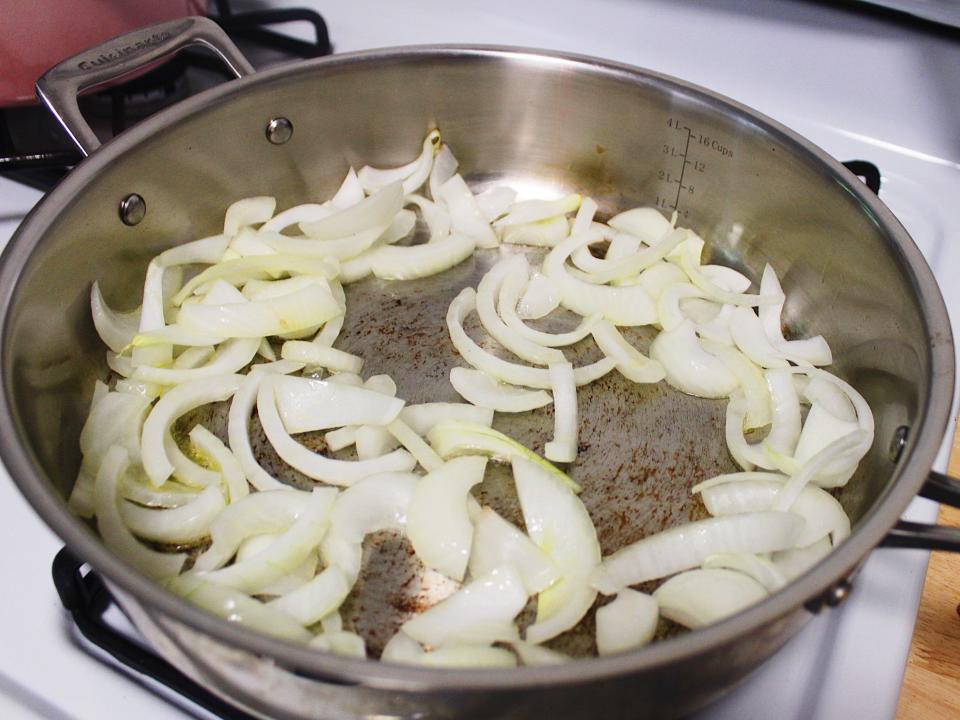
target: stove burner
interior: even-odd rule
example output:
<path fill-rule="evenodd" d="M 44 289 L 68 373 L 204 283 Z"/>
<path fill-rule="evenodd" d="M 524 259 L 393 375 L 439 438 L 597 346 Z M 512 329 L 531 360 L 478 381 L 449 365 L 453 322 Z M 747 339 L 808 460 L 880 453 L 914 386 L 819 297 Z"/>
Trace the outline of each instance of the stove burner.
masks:
<path fill-rule="evenodd" d="M 84 637 L 94 645 L 107 653 L 126 668 L 152 679 L 223 720 L 255 720 L 252 716 L 227 703 L 192 680 L 159 656 L 131 640 L 110 626 L 103 616 L 115 602 L 108 589 L 94 570 L 83 573 L 84 563 L 75 557 L 66 547 L 55 556 L 52 571 L 54 583 L 63 605 Z"/>
<path fill-rule="evenodd" d="M 213 56 L 201 50 L 187 49 L 159 67 L 124 84 L 83 96 L 78 100 L 83 114 L 99 137 L 107 139 L 171 104 L 232 77 Z M 0 108 L 0 175 L 47 192 L 83 157 L 44 106 Z M 322 17 L 313 10 L 294 8 L 234 13 L 228 0 L 215 0 L 216 15 L 212 16 L 257 68 L 294 58 L 312 58 L 329 54 L 332 50 L 326 24 Z M 315 37 L 311 43 L 268 30 L 269 26 L 289 22 L 305 22 L 311 24 Z"/>

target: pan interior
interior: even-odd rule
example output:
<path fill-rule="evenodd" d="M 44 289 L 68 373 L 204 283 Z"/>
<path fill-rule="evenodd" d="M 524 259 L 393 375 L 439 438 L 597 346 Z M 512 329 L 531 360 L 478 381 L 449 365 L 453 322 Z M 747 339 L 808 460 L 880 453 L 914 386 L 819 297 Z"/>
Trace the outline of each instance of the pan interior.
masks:
<path fill-rule="evenodd" d="M 465 53 L 441 58 L 427 54 L 351 63 L 321 63 L 261 78 L 156 128 L 121 153 L 105 147 L 104 160 L 77 171 L 47 204 L 58 211 L 29 225 L 42 230 L 25 262 L 6 317 L 3 374 L 20 435 L 54 493 L 67 496 L 79 464 L 77 442 L 95 379 L 107 377 L 104 354 L 89 317 L 89 283 L 99 279 L 109 303 L 120 310 L 136 305 L 147 260 L 165 247 L 219 231 L 226 205 L 244 196 L 275 195 L 281 207 L 328 198 L 349 166 L 401 164 L 414 156 L 427 129 L 437 125 L 461 162 L 461 170 L 476 189 L 503 182 L 530 196 L 578 191 L 596 199 L 605 214 L 635 206 L 657 205 L 706 238 L 712 261 L 730 265 L 758 280 L 766 261 L 778 270 L 789 299 L 784 313 L 789 334 L 824 334 L 834 351 L 834 371 L 857 387 L 872 405 L 878 422 L 875 446 L 839 497 L 855 524 L 875 505 L 897 476 L 886 450 L 898 426 L 915 424 L 928 392 L 931 336 L 916 294 L 915 282 L 890 227 L 880 222 L 841 178 L 790 139 L 713 98 L 665 80 L 564 60 L 492 53 Z M 702 509 L 688 494 L 693 483 L 735 467 L 722 439 L 725 402 L 694 399 L 664 385 L 638 386 L 613 373 L 580 391 L 580 454 L 570 473 L 581 483 L 605 553 L 665 527 L 702 516 Z M 339 347 L 365 357 L 364 375 L 389 373 L 408 402 L 459 400 L 446 379 L 449 368 L 459 364 L 443 323 L 447 305 L 462 286 L 475 284 L 501 251 L 484 251 L 439 277 L 409 282 L 364 281 L 348 289 L 348 317 Z M 356 624 L 377 651 L 401 617 L 450 590 L 409 560 L 409 548 L 392 537 L 376 537 L 367 554 L 367 572 L 347 612 L 365 617 Z M 550 408 L 516 416 L 498 415 L 494 426 L 538 450 L 553 432 Z M 515 522 L 521 521 L 507 470 L 492 466 L 478 496 Z M 120 224 L 116 204 L 131 191 L 146 199 L 148 215 L 136 228 Z M 268 119 L 282 115 L 296 128 L 290 143 L 274 147 L 262 135 Z M 592 628 L 565 636 L 560 646 L 579 655 L 592 647 Z M 600 357 L 588 341 L 571 352 L 575 365 Z M 643 351 L 653 334 L 639 328 L 626 334 Z M 484 340 L 476 323 L 467 332 Z"/>

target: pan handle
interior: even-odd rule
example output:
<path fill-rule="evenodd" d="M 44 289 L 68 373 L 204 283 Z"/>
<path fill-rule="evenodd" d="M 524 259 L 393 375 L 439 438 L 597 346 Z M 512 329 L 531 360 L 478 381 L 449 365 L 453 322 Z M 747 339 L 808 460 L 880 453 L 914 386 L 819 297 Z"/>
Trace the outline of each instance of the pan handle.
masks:
<path fill-rule="evenodd" d="M 880 544 L 885 547 L 906 548 L 960 552 L 960 528 L 954 528 L 900 520 Z M 927 481 L 921 489 L 918 495 L 955 507 L 960 507 L 960 481 L 932 470 Z"/>
<path fill-rule="evenodd" d="M 202 17 L 186 17 L 154 25 L 115 37 L 97 46 L 63 61 L 46 72 L 36 83 L 36 94 L 56 118 L 84 156 L 89 156 L 101 143 L 80 112 L 76 96 L 83 91 L 136 71 L 190 45 L 199 45 L 213 51 L 238 78 L 254 73 L 254 69 L 221 28 L 212 20 Z"/>

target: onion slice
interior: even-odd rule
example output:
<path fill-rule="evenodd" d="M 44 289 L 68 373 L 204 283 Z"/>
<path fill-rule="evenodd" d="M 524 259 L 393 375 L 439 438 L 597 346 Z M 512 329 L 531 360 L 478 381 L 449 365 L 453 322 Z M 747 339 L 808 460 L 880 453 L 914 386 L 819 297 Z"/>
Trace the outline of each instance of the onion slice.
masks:
<path fill-rule="evenodd" d="M 554 405 L 554 435 L 552 440 L 547 442 L 544 449 L 545 456 L 551 461 L 569 463 L 576 459 L 578 447 L 578 433 L 579 427 L 576 389 L 572 364 L 568 362 L 550 363 L 548 368 L 552 382 Z"/>
<path fill-rule="evenodd" d="M 524 412 L 548 405 L 553 401 L 549 393 L 542 390 L 528 390 L 500 382 L 486 373 L 475 369 L 455 367 L 451 369 L 449 377 L 451 384 L 460 395 L 473 405 L 499 412 Z"/>
<path fill-rule="evenodd" d="M 456 232 L 426 244 L 410 246 L 382 246 L 371 252 L 368 257 L 369 266 L 374 275 L 383 279 L 404 280 L 426 277 L 446 270 L 471 257 L 477 244 L 474 237 L 460 232 Z"/>
<path fill-rule="evenodd" d="M 91 289 L 91 313 L 96 331 L 105 344 L 115 353 L 119 354 L 132 343 L 134 336 L 138 334 L 140 323 L 140 309 L 125 313 L 119 313 L 112 310 L 106 303 L 102 295 L 98 282 L 93 282 Z"/>
<path fill-rule="evenodd" d="M 725 569 L 699 569 L 685 572 L 672 578 L 659 587 L 653 594 L 663 616 L 688 628 L 697 628 L 736 613 L 766 597 L 768 593 L 760 583 L 745 574 Z"/>
<path fill-rule="evenodd" d="M 471 512 L 474 530 L 468 567 L 471 576 L 476 577 L 485 575 L 504 564 L 510 564 L 517 570 L 527 594 L 532 595 L 547 589 L 560 579 L 560 572 L 557 566 L 528 536 L 489 507 L 477 508 Z"/>
<path fill-rule="evenodd" d="M 598 609 L 596 613 L 596 639 L 598 654 L 605 655 L 628 651 L 647 644 L 653 639 L 659 618 L 659 609 L 657 601 L 649 595 L 626 588 L 618 593 L 614 601 Z"/>
<path fill-rule="evenodd" d="M 190 503 L 171 509 L 157 509 L 147 508 L 124 501 L 120 505 L 120 514 L 123 521 L 134 534 L 141 538 L 157 542 L 173 544 L 192 544 L 204 538 L 208 533 L 211 522 L 226 506 L 221 488 L 211 486 L 206 488 Z"/>
<path fill-rule="evenodd" d="M 398 417 L 405 404 L 403 400 L 364 388 L 311 378 L 282 375 L 271 379 L 273 386 L 277 409 L 288 433 L 300 433 L 349 425 L 387 425 Z"/>

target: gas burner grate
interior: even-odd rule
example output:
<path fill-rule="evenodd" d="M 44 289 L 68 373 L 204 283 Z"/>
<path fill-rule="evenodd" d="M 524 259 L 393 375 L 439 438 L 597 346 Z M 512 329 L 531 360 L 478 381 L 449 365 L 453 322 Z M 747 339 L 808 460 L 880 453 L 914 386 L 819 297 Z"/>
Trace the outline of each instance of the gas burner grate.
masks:
<path fill-rule="evenodd" d="M 79 101 L 83 114 L 100 137 L 112 137 L 128 127 L 171 104 L 232 77 L 209 53 L 192 49 L 187 49 L 159 67 L 126 83 L 81 97 Z M 211 16 L 229 35 L 257 68 L 285 60 L 320 57 L 332 53 L 332 48 L 326 23 L 321 15 L 310 9 L 296 8 L 234 12 L 228 0 L 215 0 L 216 14 Z M 44 106 L 0 108 L 0 176 L 47 192 L 83 157 Z M 290 22 L 309 23 L 314 36 L 312 41 L 298 39 L 275 32 L 269 27 Z"/>
<path fill-rule="evenodd" d="M 116 602 L 97 573 L 92 570 L 83 571 L 85 563 L 77 558 L 65 546 L 54 558 L 52 569 L 53 580 L 63 606 L 68 611 L 81 634 L 92 644 L 106 653 L 137 677 L 136 673 L 149 678 L 223 720 L 254 720 L 254 717 L 231 705 L 211 693 L 153 652 L 134 642 L 113 627 L 105 620 L 104 615 Z M 90 656 L 102 662 L 100 656 L 88 651 Z"/>

